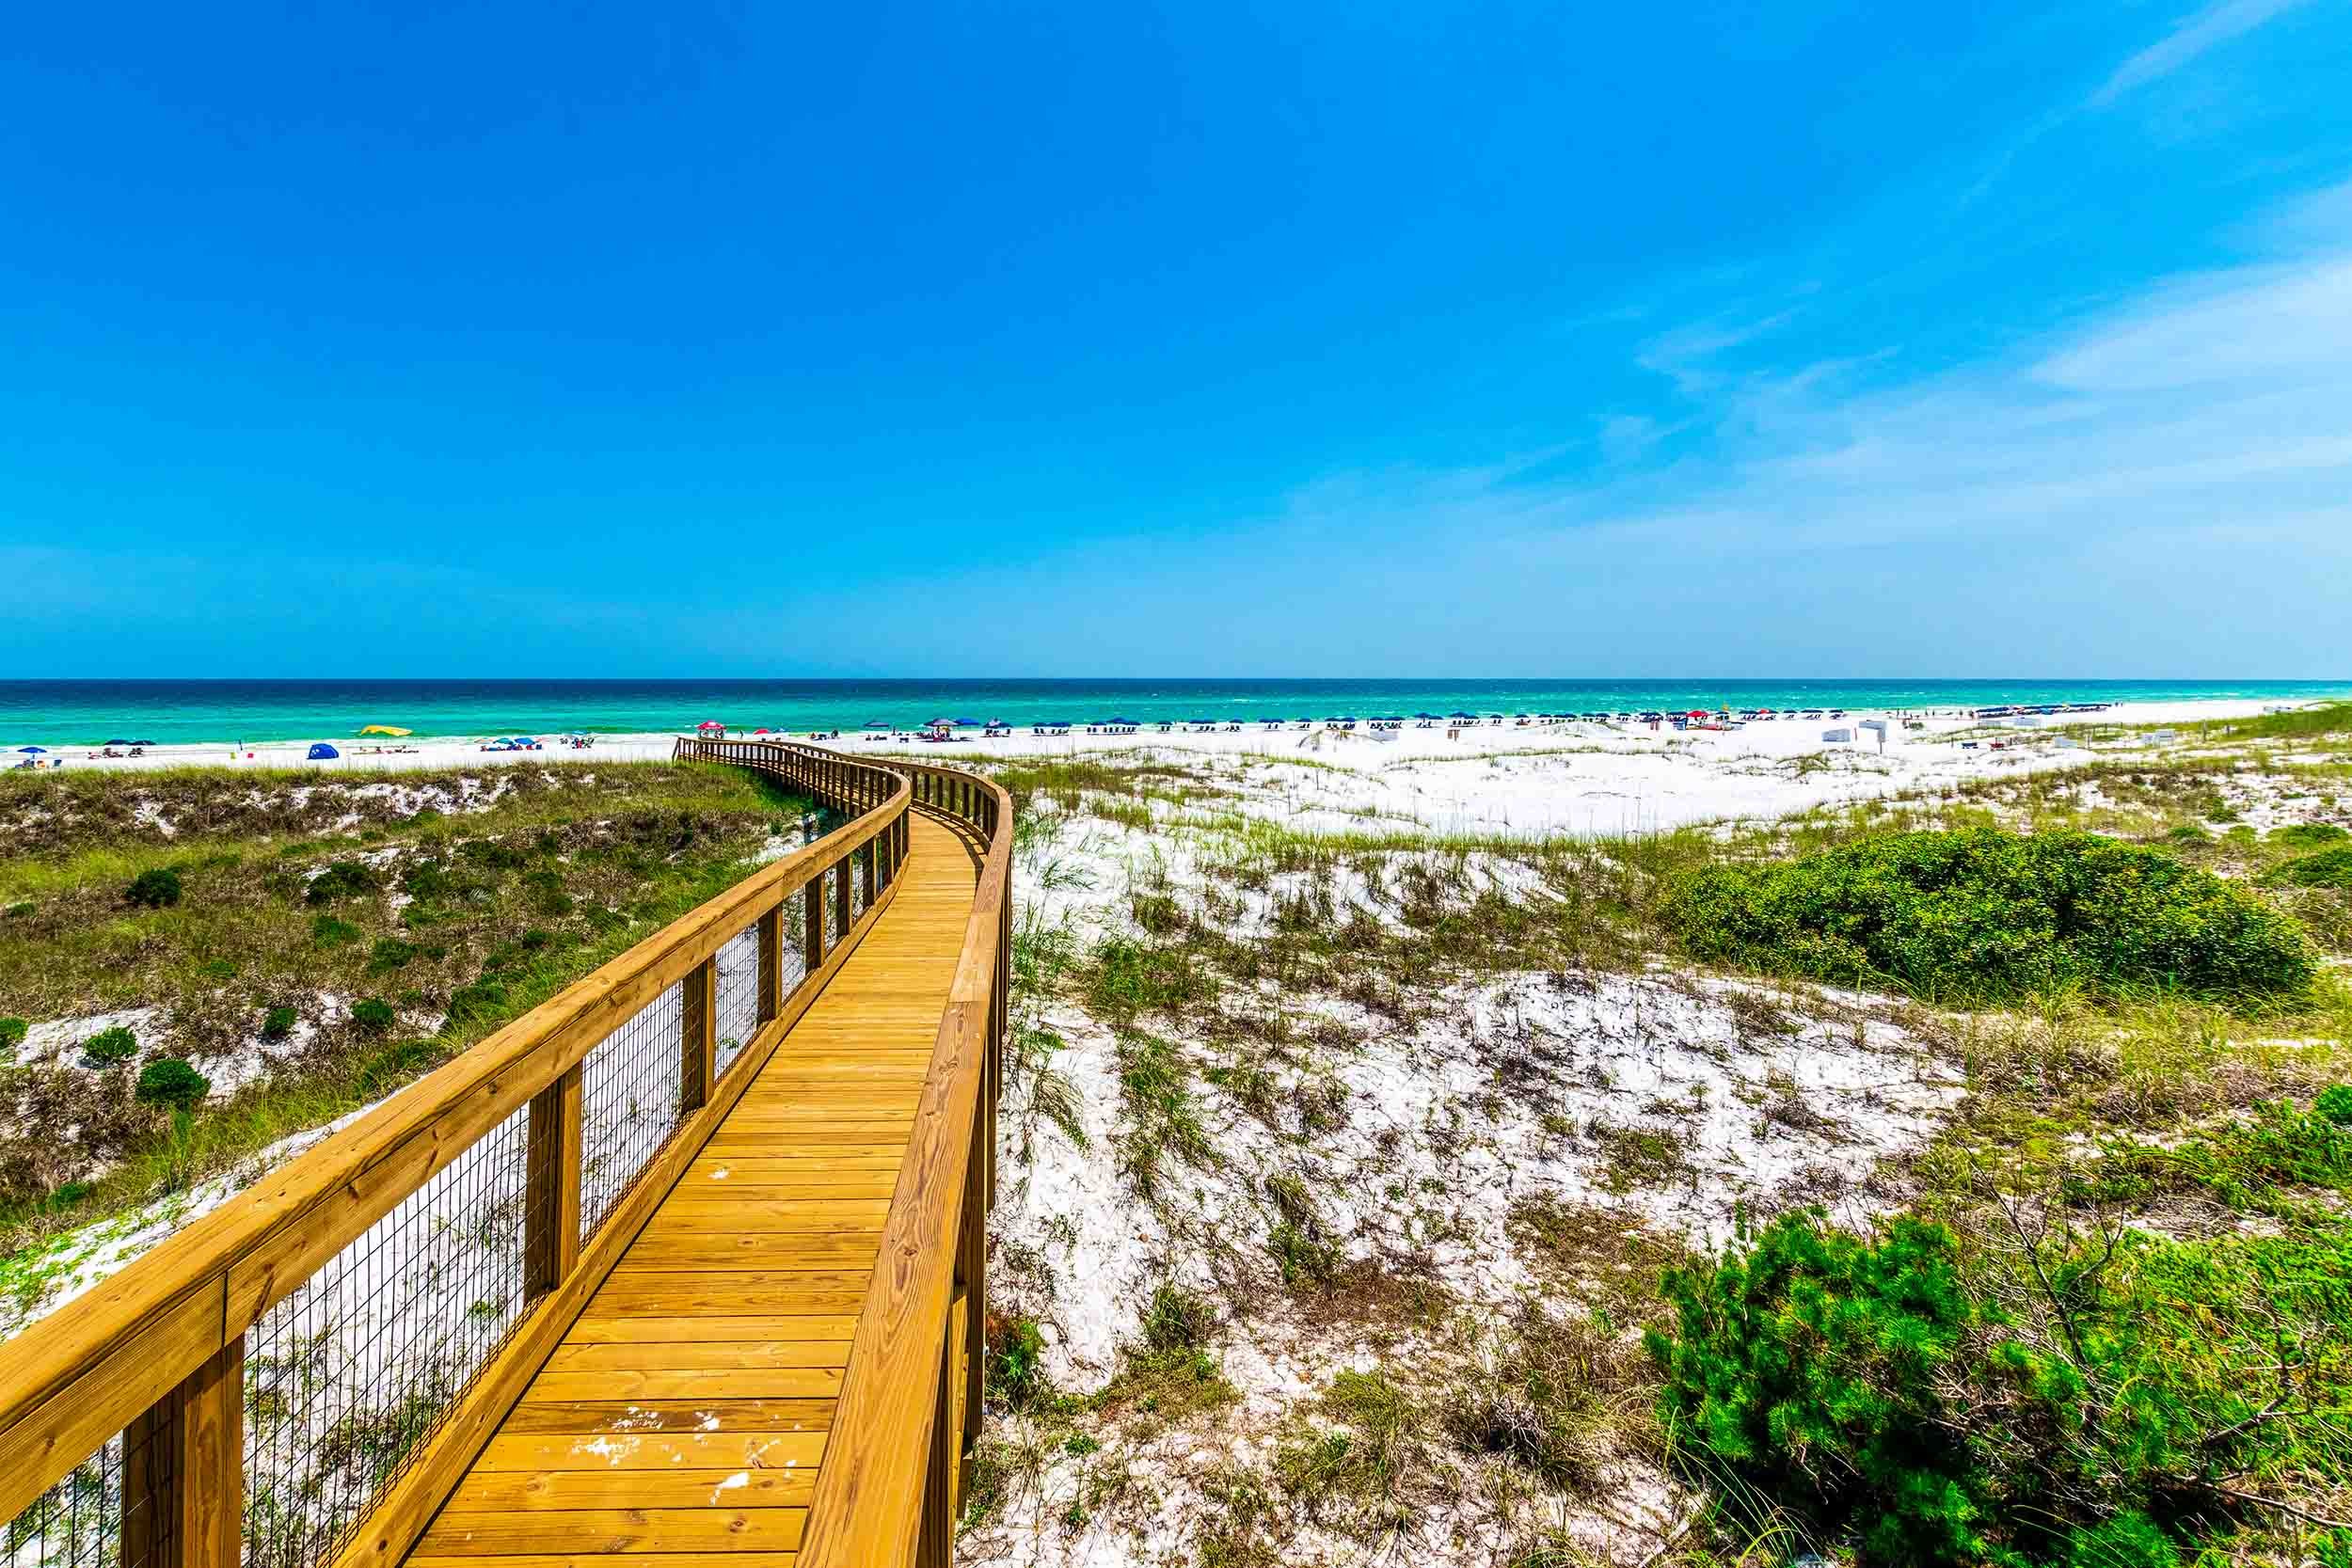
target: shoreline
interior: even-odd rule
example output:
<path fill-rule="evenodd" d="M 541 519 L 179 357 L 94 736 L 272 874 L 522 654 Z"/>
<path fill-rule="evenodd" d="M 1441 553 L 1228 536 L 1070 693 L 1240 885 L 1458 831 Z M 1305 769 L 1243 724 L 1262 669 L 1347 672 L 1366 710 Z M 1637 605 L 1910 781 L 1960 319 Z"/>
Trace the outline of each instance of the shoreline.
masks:
<path fill-rule="evenodd" d="M 1982 779 L 2061 769 L 2117 755 L 2160 755 L 2169 745 L 2160 728 L 2095 739 L 2096 732 L 2240 718 L 2314 705 L 2248 699 L 2122 704 L 2102 713 L 1994 721 L 1951 713 L 1889 725 L 1883 752 L 1858 709 L 1843 721 L 1769 719 L 1721 731 L 1565 721 L 1376 731 L 1255 727 L 1208 732 L 1142 725 L 1128 733 L 981 736 L 974 731 L 942 743 L 847 733 L 817 742 L 853 753 L 924 760 L 1057 763 L 1120 755 L 1205 770 L 1226 786 L 1210 815 L 1276 822 L 1318 834 L 1497 838 L 1630 836 L 1688 827 L 1763 820 L 1873 799 L 1942 792 Z M 521 764 L 645 763 L 669 759 L 679 735 L 597 736 L 585 748 L 485 751 L 475 737 L 407 737 L 380 752 L 329 736 L 340 756 L 311 761 L 309 741 L 157 747 L 139 757 L 49 753 L 68 770 L 157 771 L 191 767 L 350 778 Z M 1824 730 L 1849 730 L 1851 741 L 1824 741 Z M 801 734 L 732 737 L 807 741 Z"/>

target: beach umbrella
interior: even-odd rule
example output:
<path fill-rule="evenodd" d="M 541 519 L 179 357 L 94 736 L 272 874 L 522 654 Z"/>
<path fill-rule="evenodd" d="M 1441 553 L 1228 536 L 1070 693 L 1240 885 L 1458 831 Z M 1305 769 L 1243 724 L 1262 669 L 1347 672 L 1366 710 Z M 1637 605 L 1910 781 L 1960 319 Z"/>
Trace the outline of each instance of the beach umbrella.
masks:
<path fill-rule="evenodd" d="M 371 723 L 360 728 L 357 733 L 361 736 L 375 736 L 397 737 L 404 737 L 414 734 L 410 729 L 376 723 Z"/>
<path fill-rule="evenodd" d="M 977 726 L 980 725 L 980 721 L 970 718 L 958 718 L 954 722 L 960 726 Z"/>
<path fill-rule="evenodd" d="M 47 749 L 37 745 L 27 745 L 18 749 L 20 752 L 33 754 L 45 754 Z"/>
<path fill-rule="evenodd" d="M 698 731 L 723 730 L 725 726 L 720 721 L 713 720 L 707 720 L 700 722 L 696 727 Z"/>
<path fill-rule="evenodd" d="M 895 727 L 886 721 L 875 721 L 866 724 L 864 728 L 868 731 L 887 731 Z"/>

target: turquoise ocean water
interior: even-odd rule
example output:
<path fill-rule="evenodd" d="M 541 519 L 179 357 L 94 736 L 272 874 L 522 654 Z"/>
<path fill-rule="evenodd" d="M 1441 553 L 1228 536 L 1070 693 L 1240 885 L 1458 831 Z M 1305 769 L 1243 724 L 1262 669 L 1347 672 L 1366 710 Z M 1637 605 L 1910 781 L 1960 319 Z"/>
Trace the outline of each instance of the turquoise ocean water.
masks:
<path fill-rule="evenodd" d="M 1288 680 L 381 681 L 0 681 L 0 747 L 138 740 L 165 744 L 345 737 L 372 721 L 412 729 L 420 737 L 578 731 L 608 734 L 681 732 L 708 718 L 740 728 L 856 730 L 874 721 L 911 726 L 937 718 L 1030 724 L 1041 721 L 1297 719 L 1469 711 L 1476 714 L 1763 705 L 1898 709 L 2029 703 L 2352 697 L 2352 681 L 1780 680 L 1695 678 L 1683 680 Z"/>

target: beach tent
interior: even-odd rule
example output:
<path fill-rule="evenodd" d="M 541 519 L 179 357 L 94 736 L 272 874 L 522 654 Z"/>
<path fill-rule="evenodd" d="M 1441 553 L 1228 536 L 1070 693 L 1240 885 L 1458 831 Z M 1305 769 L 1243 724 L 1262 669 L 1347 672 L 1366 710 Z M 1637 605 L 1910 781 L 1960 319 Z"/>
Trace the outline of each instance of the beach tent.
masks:
<path fill-rule="evenodd" d="M 360 728 L 357 733 L 363 736 L 375 736 L 394 737 L 406 737 L 414 733 L 410 729 L 375 723 L 372 723 Z"/>
<path fill-rule="evenodd" d="M 311 744 L 308 752 L 308 760 L 335 760 L 341 755 L 336 748 L 325 742 Z"/>

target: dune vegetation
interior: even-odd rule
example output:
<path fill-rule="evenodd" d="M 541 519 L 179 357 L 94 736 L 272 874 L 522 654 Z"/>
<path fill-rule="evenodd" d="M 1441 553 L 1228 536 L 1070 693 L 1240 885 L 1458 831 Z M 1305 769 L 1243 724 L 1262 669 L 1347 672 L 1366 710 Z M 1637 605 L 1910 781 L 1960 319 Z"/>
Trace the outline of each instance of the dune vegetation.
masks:
<path fill-rule="evenodd" d="M 10 1048 L 0 1073 L 0 1286 L 24 1306 L 72 1262 L 65 1233 L 116 1214 L 148 1209 L 287 1135 L 318 1126 L 409 1081 L 724 886 L 782 835 L 798 842 L 807 806 L 732 769 L 663 766 L 556 764 L 408 775 L 375 783 L 214 770 L 0 778 L 0 1043 Z"/>

